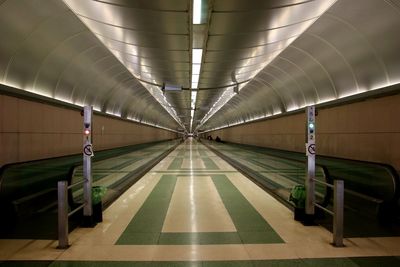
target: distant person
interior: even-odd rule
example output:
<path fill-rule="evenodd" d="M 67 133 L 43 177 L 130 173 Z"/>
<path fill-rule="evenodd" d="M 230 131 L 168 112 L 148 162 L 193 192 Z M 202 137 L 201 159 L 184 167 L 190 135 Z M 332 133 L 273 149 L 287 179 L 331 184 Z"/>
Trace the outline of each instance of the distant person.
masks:
<path fill-rule="evenodd" d="M 218 135 L 215 140 L 217 141 L 215 142 L 222 142 L 222 141 Z"/>

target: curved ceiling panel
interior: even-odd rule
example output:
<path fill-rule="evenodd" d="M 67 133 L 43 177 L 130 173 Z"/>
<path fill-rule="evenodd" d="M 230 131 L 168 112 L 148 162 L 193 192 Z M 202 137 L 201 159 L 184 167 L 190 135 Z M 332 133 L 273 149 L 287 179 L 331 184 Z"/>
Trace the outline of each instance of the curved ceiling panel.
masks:
<path fill-rule="evenodd" d="M 91 104 L 101 111 L 174 129 L 181 127 L 203 130 L 226 126 L 298 109 L 308 105 L 329 101 L 398 83 L 400 79 L 400 58 L 397 51 L 400 46 L 397 30 L 400 26 L 400 0 L 247 0 L 201 0 L 202 5 L 200 24 L 192 23 L 192 0 L 151 1 L 133 0 L 53 0 L 43 5 L 39 0 L 0 1 L 0 33 L 4 41 L 0 42 L 0 82 L 15 87 L 80 105 Z M 180 92 L 161 92 L 162 84 L 184 87 Z M 234 87 L 239 88 L 240 94 L 235 94 Z"/>
<path fill-rule="evenodd" d="M 400 1 L 390 0 L 384 1 L 366 0 L 338 1 L 307 30 L 285 49 L 236 95 L 200 128 L 204 130 L 217 128 L 240 123 L 294 110 L 310 105 L 321 103 L 389 86 L 400 82 L 400 55 L 398 51 L 400 40 L 398 33 L 400 26 Z"/>
<path fill-rule="evenodd" d="M 22 0 L 20 1 L 5 1 L 0 6 L 0 35 L 3 39 L 0 43 L 0 82 L 11 87 L 25 90 L 78 105 L 93 105 L 97 110 L 169 128 L 177 129 L 178 124 L 145 88 L 132 75 L 128 70 L 76 17 L 61 1 L 48 1 L 44 6 L 42 1 Z"/>
<path fill-rule="evenodd" d="M 77 16 L 138 80 L 142 81 L 143 86 L 183 124 L 188 126 L 190 119 L 190 91 L 184 91 L 173 93 L 161 94 L 161 84 L 168 84 L 186 88 L 190 87 L 190 29 L 189 19 L 190 1 L 185 0 L 163 1 L 97 1 L 63 0 Z"/>
<path fill-rule="evenodd" d="M 244 1 L 237 1 L 215 0 L 210 8 L 210 16 L 203 63 L 200 77 L 195 116 L 195 128 L 207 121 L 219 107 L 232 97 L 231 89 L 221 88 L 213 90 L 211 89 L 248 81 L 252 79 L 317 20 L 336 0 L 328 1 L 323 0 L 307 1 Z M 262 78 L 268 84 L 274 76 L 278 80 L 284 79 L 285 74 L 280 70 L 275 68 L 274 72 Z M 249 110 L 241 110 L 244 115 Z"/>
<path fill-rule="evenodd" d="M 226 97 L 223 90 L 200 90 L 204 88 L 214 88 L 248 80 L 252 78 L 303 32 L 323 13 L 333 4 L 336 0 L 305 0 L 267 1 L 257 0 L 247 1 L 243 6 L 243 1 L 209 0 L 200 1 L 207 7 L 203 12 L 205 22 L 199 26 L 192 24 L 192 0 L 158 1 L 97 1 L 63 0 L 79 18 L 154 96 L 162 103 L 169 106 L 188 130 L 194 119 L 193 129 L 203 119 L 211 105 Z M 200 74 L 199 83 L 192 81 L 192 48 L 204 50 L 201 65 L 197 67 Z M 164 102 L 158 94 L 162 84 L 169 84 L 188 89 L 177 93 L 166 93 Z M 192 97 L 197 84 L 199 89 L 196 102 Z"/>

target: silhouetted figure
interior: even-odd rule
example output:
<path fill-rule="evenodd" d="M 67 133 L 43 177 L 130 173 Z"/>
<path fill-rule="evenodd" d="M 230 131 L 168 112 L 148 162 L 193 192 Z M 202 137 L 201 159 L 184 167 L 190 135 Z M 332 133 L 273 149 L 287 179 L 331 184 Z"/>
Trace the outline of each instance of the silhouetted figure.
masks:
<path fill-rule="evenodd" d="M 217 141 L 215 142 L 222 142 L 222 141 L 218 135 L 215 140 Z"/>

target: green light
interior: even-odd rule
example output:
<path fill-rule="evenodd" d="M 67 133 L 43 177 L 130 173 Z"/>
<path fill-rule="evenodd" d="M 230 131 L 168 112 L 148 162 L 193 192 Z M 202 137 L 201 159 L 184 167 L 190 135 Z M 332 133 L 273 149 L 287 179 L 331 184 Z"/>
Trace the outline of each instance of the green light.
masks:
<path fill-rule="evenodd" d="M 310 129 L 314 129 L 314 123 L 309 123 L 309 127 Z"/>

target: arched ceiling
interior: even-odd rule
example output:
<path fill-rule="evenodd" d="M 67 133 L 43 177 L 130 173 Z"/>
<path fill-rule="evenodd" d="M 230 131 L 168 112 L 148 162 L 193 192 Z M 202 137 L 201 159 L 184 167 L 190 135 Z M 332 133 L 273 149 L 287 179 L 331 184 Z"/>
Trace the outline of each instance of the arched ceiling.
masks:
<path fill-rule="evenodd" d="M 35 0 L 0 1 L 0 83 L 13 87 L 81 106 L 86 105 L 93 105 L 95 110 L 143 122 L 176 130 L 179 125 L 168 113 L 153 96 L 130 72 L 96 37 L 76 16 L 62 1 L 49 1 Z"/>
<path fill-rule="evenodd" d="M 307 30 L 285 49 L 264 68 L 237 95 L 232 93 L 232 89 L 228 89 L 232 98 L 206 122 L 202 125 L 201 130 L 207 130 L 237 124 L 295 110 L 310 105 L 332 101 L 349 96 L 387 87 L 400 82 L 400 35 L 398 34 L 400 26 L 400 0 L 339 0 Z"/>
<path fill-rule="evenodd" d="M 398 51 L 400 40 L 397 32 L 400 25 L 400 0 L 202 0 L 202 19 L 197 25 L 192 22 L 193 0 L 52 0 L 43 4 L 43 0 L 0 0 L 0 83 L 79 105 L 92 105 L 99 111 L 172 129 L 183 128 L 203 131 L 274 115 L 388 86 L 399 82 L 400 57 Z M 161 88 L 163 84 L 183 87 L 181 91 L 162 93 Z M 202 49 L 201 61 L 194 70 L 194 49 Z M 193 75 L 198 71 L 198 83 L 193 83 Z M 235 85 L 240 89 L 239 94 L 234 93 Z"/>

